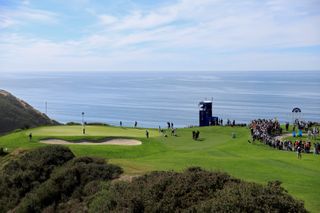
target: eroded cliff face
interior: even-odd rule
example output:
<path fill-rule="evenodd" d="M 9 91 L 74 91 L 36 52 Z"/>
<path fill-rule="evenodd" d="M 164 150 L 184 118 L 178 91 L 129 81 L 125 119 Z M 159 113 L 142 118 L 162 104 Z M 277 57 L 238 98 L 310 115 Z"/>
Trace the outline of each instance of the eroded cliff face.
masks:
<path fill-rule="evenodd" d="M 56 125 L 59 123 L 49 118 L 49 117 L 35 109 L 27 103 L 21 99 L 17 98 L 8 92 L 4 90 L 0 90 L 0 133 L 5 133 L 17 129 L 21 129 L 34 127 L 46 125 Z"/>

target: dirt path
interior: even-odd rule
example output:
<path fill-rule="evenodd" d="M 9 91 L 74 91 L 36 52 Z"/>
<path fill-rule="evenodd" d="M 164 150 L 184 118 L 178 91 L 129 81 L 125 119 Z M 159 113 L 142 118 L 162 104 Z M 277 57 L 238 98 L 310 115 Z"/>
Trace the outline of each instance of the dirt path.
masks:
<path fill-rule="evenodd" d="M 57 139 L 50 139 L 46 140 L 40 140 L 40 143 L 51 144 L 56 144 L 67 145 L 71 144 L 82 145 L 123 145 L 128 146 L 141 145 L 142 143 L 142 142 L 137 140 L 131 139 L 112 139 L 100 142 L 80 141 L 82 142 L 71 142 L 63 140 Z"/>
<path fill-rule="evenodd" d="M 292 136 L 291 135 L 291 133 L 286 133 L 288 134 L 279 135 L 281 136 L 276 136 L 275 139 L 278 140 L 282 141 L 284 138 Z"/>

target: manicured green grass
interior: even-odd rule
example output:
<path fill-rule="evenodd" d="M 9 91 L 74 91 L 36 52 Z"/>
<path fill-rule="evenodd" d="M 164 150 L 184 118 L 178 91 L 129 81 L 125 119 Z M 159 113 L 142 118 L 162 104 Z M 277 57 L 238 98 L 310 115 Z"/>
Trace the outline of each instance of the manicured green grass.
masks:
<path fill-rule="evenodd" d="M 248 143 L 249 135 L 249 129 L 240 127 L 213 127 L 178 129 L 178 137 L 172 136 L 164 137 L 159 134 L 157 130 L 149 130 L 151 138 L 145 139 L 145 129 L 122 128 L 98 126 L 87 126 L 87 134 L 83 137 L 81 126 L 58 126 L 56 127 L 43 127 L 15 133 L 0 137 L 0 147 L 8 147 L 11 152 L 17 148 L 32 148 L 45 145 L 38 142 L 41 138 L 57 138 L 71 140 L 76 140 L 85 138 L 95 140 L 107 137 L 126 137 L 138 139 L 144 143 L 140 146 L 130 146 L 102 145 L 98 146 L 86 145 L 68 145 L 76 155 L 80 156 L 84 155 L 95 156 L 106 158 L 111 162 L 119 165 L 123 167 L 126 174 L 132 175 L 139 174 L 154 170 L 175 170 L 179 171 L 191 166 L 200 166 L 209 170 L 218 170 L 227 172 L 236 177 L 265 184 L 269 181 L 274 180 L 279 180 L 283 182 L 283 186 L 295 197 L 305 201 L 306 208 L 313 212 L 320 212 L 320 194 L 319 190 L 320 178 L 320 156 L 316 156 L 312 154 L 303 154 L 302 160 L 298 160 L 294 152 L 279 151 L 268 147 L 258 142 L 255 144 Z M 192 138 L 192 130 L 200 130 L 200 140 L 195 142 Z M 28 135 L 31 131 L 33 135 L 33 140 L 29 142 Z M 237 134 L 235 140 L 231 136 L 233 131 Z M 6 156 L 3 161 L 7 160 Z"/>
<path fill-rule="evenodd" d="M 145 135 L 146 129 L 132 128 L 128 128 L 124 127 L 122 128 L 110 126 L 85 126 L 86 132 L 85 136 L 120 136 L 125 137 L 123 136 L 130 137 L 144 137 Z M 46 127 L 42 127 L 30 130 L 34 136 L 70 136 L 74 137 L 75 136 L 79 136 L 83 137 L 83 133 L 82 131 L 83 127 L 78 125 L 79 126 L 60 126 Z M 150 138 L 151 137 L 159 136 L 158 131 L 153 130 L 149 130 L 150 134 Z"/>

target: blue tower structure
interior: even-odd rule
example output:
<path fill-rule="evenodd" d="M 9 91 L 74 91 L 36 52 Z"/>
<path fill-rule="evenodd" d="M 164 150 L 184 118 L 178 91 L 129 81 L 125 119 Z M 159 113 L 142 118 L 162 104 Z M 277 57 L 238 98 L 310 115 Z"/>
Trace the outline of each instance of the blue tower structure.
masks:
<path fill-rule="evenodd" d="M 212 101 L 204 100 L 206 101 L 203 101 L 199 102 L 199 126 L 204 126 L 219 125 L 218 121 L 218 117 L 212 117 Z"/>
<path fill-rule="evenodd" d="M 212 101 L 201 101 L 199 104 L 199 126 L 209 126 L 211 125 L 212 115 Z"/>

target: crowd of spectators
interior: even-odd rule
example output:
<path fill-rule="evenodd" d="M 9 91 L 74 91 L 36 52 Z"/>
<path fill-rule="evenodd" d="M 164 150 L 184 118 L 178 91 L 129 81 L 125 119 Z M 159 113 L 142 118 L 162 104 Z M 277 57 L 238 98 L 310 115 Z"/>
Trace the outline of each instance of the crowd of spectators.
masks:
<path fill-rule="evenodd" d="M 249 126 L 251 131 L 251 134 L 253 141 L 259 140 L 265 144 L 270 146 L 276 149 L 290 151 L 296 151 L 301 150 L 306 153 L 310 153 L 312 144 L 310 140 L 312 136 L 315 139 L 319 132 L 318 128 L 312 126 L 315 124 L 311 122 L 299 122 L 294 125 L 298 127 L 301 137 L 302 135 L 302 128 L 308 132 L 308 141 L 298 139 L 293 142 L 289 140 L 281 141 L 279 135 L 281 135 L 283 130 L 282 129 L 279 122 L 276 119 L 272 120 L 262 119 L 258 119 L 252 121 Z M 319 155 L 320 151 L 320 143 L 314 143 L 314 153 Z M 286 129 L 288 132 L 288 124 L 286 124 Z"/>
<path fill-rule="evenodd" d="M 294 123 L 294 126 L 297 126 L 298 129 L 303 129 L 307 130 L 311 128 L 312 127 L 319 126 L 320 124 L 320 123 L 316 122 L 309 121 L 305 121 L 296 119 Z"/>
<path fill-rule="evenodd" d="M 297 151 L 299 146 L 305 153 L 310 153 L 311 149 L 311 142 L 309 141 L 295 140 L 297 141 L 293 142 L 289 140 L 285 140 L 284 142 L 281 142 L 282 147 L 280 148 L 281 150 L 292 151 Z"/>
<path fill-rule="evenodd" d="M 282 127 L 281 129 L 279 122 L 276 120 L 258 119 L 252 121 L 249 126 L 253 140 L 253 141 L 258 140 L 260 140 L 267 144 L 272 145 L 274 144 L 275 140 L 274 136 L 281 135 L 282 133 Z"/>

